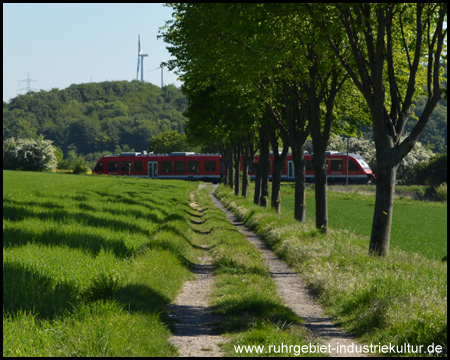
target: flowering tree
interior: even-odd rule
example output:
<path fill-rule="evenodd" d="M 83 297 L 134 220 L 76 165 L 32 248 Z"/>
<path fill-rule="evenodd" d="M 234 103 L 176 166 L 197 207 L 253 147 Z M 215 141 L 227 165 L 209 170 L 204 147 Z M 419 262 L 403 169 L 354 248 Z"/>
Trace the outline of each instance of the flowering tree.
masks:
<path fill-rule="evenodd" d="M 41 137 L 37 139 L 21 139 L 9 138 L 3 142 L 3 169 L 37 171 L 50 171 L 56 169 L 57 165 L 57 160 L 55 154 L 55 149 L 52 145 L 52 141 L 44 139 Z"/>

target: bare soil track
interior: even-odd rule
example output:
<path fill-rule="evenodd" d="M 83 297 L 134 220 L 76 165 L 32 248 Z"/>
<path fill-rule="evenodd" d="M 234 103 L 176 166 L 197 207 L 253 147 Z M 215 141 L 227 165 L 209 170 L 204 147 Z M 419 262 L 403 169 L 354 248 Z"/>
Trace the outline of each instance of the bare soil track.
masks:
<path fill-rule="evenodd" d="M 304 320 L 304 326 L 311 331 L 316 337 L 314 341 L 326 345 L 331 350 L 329 355 L 333 357 L 361 357 L 365 354 L 351 353 L 346 353 L 342 350 L 338 350 L 339 345 L 349 346 L 354 345 L 360 347 L 357 341 L 332 322 L 331 318 L 325 315 L 323 308 L 315 301 L 313 296 L 297 273 L 291 269 L 270 250 L 256 234 L 243 225 L 231 211 L 227 210 L 211 191 L 210 196 L 215 206 L 224 212 L 230 221 L 261 253 L 267 267 L 277 287 L 277 292 L 285 304 Z M 213 270 L 211 266 L 211 260 L 207 254 L 201 260 L 200 264 L 194 270 L 197 280 L 185 282 L 182 292 L 171 307 L 178 322 L 176 330 L 177 334 L 172 338 L 172 342 L 179 348 L 181 356 L 223 356 L 218 344 L 228 341 L 219 335 L 214 333 L 212 323 L 220 319 L 216 316 L 211 315 L 211 310 L 208 303 L 208 299 L 213 283 Z M 196 204 L 192 201 L 191 205 L 195 208 Z M 218 186 L 214 185 L 213 191 Z M 205 252 L 209 251 L 205 246 Z"/>

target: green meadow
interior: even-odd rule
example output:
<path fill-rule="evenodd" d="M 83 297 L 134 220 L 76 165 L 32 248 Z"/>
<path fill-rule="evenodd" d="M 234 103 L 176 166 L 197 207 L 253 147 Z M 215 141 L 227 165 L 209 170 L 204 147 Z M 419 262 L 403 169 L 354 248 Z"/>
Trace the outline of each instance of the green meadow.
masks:
<path fill-rule="evenodd" d="M 66 174 L 3 171 L 3 356 L 180 356 L 169 340 L 173 330 L 173 320 L 168 316 L 167 307 L 175 298 L 185 281 L 194 278 L 190 268 L 204 252 L 203 246 L 208 246 L 216 277 L 211 301 L 214 313 L 223 316 L 217 328 L 231 340 L 223 346 L 226 356 L 236 356 L 233 345 L 308 344 L 309 335 L 301 326 L 302 321 L 277 297 L 275 286 L 258 253 L 211 202 L 206 189 L 198 190 L 198 183 L 99 176 L 78 176 Z M 444 345 L 447 341 L 447 266 L 439 260 L 447 246 L 440 239 L 443 223 L 446 231 L 446 204 L 413 202 L 403 199 L 396 200 L 394 217 L 403 215 L 404 239 L 393 236 L 391 254 L 386 258 L 368 257 L 368 237 L 363 222 L 370 223 L 373 200 L 364 195 L 329 193 L 330 236 L 323 236 L 313 227 L 313 192 L 307 192 L 308 219 L 304 225 L 294 221 L 289 207 L 293 193 L 289 186 L 283 186 L 282 215 L 254 206 L 250 200 L 235 197 L 227 187 L 219 186 L 218 194 L 228 206 L 263 238 L 269 246 L 303 276 L 329 314 L 363 343 Z M 191 192 L 201 209 L 195 210 L 189 206 Z"/>
<path fill-rule="evenodd" d="M 178 292 L 185 280 L 193 278 L 188 266 L 197 256 L 191 244 L 192 232 L 188 217 L 189 212 L 188 197 L 190 189 L 198 184 L 180 181 L 165 182 L 113 177 L 79 176 L 61 174 L 3 171 L 3 356 L 176 356 L 178 351 L 169 342 L 170 322 L 165 311 Z"/>
<path fill-rule="evenodd" d="M 440 260 L 447 252 L 447 202 L 422 201 L 409 199 L 404 197 L 395 199 L 391 235 L 391 248 L 417 253 L 432 259 Z M 366 194 L 334 192 L 333 187 L 329 187 L 328 198 L 328 206 L 329 224 L 330 228 L 346 230 L 357 235 L 370 237 L 372 224 L 375 199 L 375 194 Z M 282 212 L 293 213 L 294 209 L 294 190 L 291 185 L 283 185 L 282 190 Z M 315 219 L 315 204 L 314 193 L 311 189 L 306 192 L 307 217 Z"/>

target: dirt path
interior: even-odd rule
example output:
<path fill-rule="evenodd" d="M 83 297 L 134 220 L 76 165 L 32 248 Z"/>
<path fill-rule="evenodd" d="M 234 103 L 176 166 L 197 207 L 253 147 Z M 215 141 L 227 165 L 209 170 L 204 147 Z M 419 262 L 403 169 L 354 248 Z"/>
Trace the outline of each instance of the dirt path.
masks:
<path fill-rule="evenodd" d="M 291 269 L 270 250 L 266 246 L 258 236 L 242 224 L 231 211 L 227 210 L 213 194 L 217 186 L 216 184 L 210 194 L 213 204 L 225 213 L 230 221 L 261 253 L 265 263 L 272 277 L 276 284 L 278 293 L 286 305 L 304 320 L 304 326 L 315 334 L 320 343 L 326 345 L 330 351 L 328 354 L 333 357 L 360 357 L 365 355 L 354 353 L 345 353 L 337 348 L 338 345 L 344 346 L 359 345 L 356 341 L 337 326 L 332 323 L 331 318 L 326 316 L 321 306 L 315 302 L 313 297 L 297 273 Z M 194 268 L 195 280 L 185 282 L 182 291 L 174 302 L 169 307 L 172 317 L 176 319 L 176 333 L 170 340 L 179 349 L 180 357 L 218 357 L 224 355 L 218 344 L 229 341 L 213 331 L 213 323 L 219 321 L 220 317 L 211 314 L 209 299 L 213 284 L 213 270 L 208 246 L 201 246 L 206 252 Z M 195 209 L 200 209 L 193 199 L 193 194 L 191 194 L 191 206 Z M 199 188 L 206 187 L 202 183 Z"/>
<path fill-rule="evenodd" d="M 221 318 L 211 314 L 211 309 L 209 305 L 209 299 L 213 284 L 213 271 L 211 259 L 208 254 L 209 248 L 204 245 L 200 248 L 204 249 L 205 253 L 193 269 L 195 276 L 195 280 L 185 282 L 182 291 L 174 302 L 168 307 L 172 318 L 176 319 L 176 334 L 171 337 L 171 341 L 179 350 L 180 356 L 185 357 L 218 357 L 224 355 L 218 344 L 224 343 L 228 340 L 214 332 L 212 324 Z M 191 206 L 195 209 L 200 209 L 193 199 L 193 194 L 191 194 Z"/>
<path fill-rule="evenodd" d="M 286 306 L 290 307 L 293 311 L 305 321 L 304 326 L 310 330 L 320 338 L 320 342 L 330 348 L 329 355 L 333 357 L 361 357 L 365 355 L 351 353 L 344 353 L 336 347 L 339 345 L 349 346 L 358 344 L 355 339 L 350 336 L 337 326 L 331 322 L 331 318 L 326 316 L 321 306 L 316 303 L 301 278 L 272 252 L 255 233 L 242 224 L 232 212 L 226 209 L 218 199 L 210 192 L 210 196 L 215 206 L 224 212 L 227 216 L 230 222 L 252 243 L 259 249 L 272 277 L 276 284 L 278 293 L 283 300 Z"/>

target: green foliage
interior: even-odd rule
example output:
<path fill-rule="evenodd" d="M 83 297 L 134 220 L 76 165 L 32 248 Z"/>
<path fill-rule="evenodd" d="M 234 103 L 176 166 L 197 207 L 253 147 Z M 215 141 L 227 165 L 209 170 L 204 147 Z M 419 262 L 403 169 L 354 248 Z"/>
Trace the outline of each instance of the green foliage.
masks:
<path fill-rule="evenodd" d="M 86 163 L 85 159 L 81 157 L 76 159 L 75 164 L 73 171 L 74 174 L 82 174 L 86 173 L 89 169 L 89 167 Z"/>
<path fill-rule="evenodd" d="M 416 165 L 409 175 L 411 181 L 420 184 L 429 184 L 438 185 L 442 183 L 447 183 L 447 154 L 438 154 L 429 161 L 427 162 L 422 162 Z"/>
<path fill-rule="evenodd" d="M 34 137 L 38 134 L 42 134 L 63 150 L 66 157 L 70 158 L 69 152 L 74 145 L 77 155 L 83 155 L 87 158 L 90 153 L 113 152 L 116 147 L 128 146 L 138 150 L 147 149 L 152 137 L 164 131 L 174 130 L 183 133 L 185 121 L 183 114 L 188 102 L 179 89 L 172 85 L 166 86 L 162 89 L 151 84 L 135 81 L 113 81 L 109 82 L 74 85 L 62 90 L 41 91 L 18 96 L 3 106 L 3 139 L 11 137 Z"/>
<path fill-rule="evenodd" d="M 57 159 L 55 153 L 55 148 L 51 145 L 52 141 L 43 139 L 42 137 L 35 139 L 18 139 L 12 138 L 8 139 L 3 142 L 3 169 L 39 171 L 48 171 L 56 169 L 57 163 Z"/>
<path fill-rule="evenodd" d="M 437 189 L 434 190 L 436 191 L 436 195 L 435 196 L 437 200 L 442 201 L 447 201 L 447 183 L 444 183 L 435 188 Z"/>
<path fill-rule="evenodd" d="M 169 153 L 179 151 L 190 151 L 188 144 L 187 146 L 186 134 L 181 134 L 177 131 L 173 130 L 169 130 L 154 136 L 151 140 L 150 144 L 149 151 L 158 154 Z"/>

